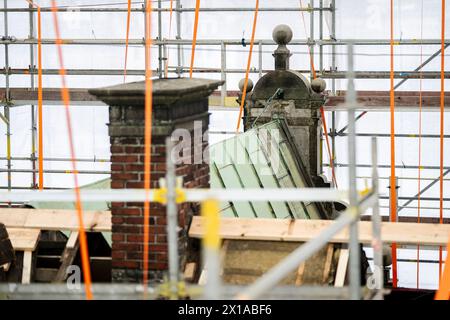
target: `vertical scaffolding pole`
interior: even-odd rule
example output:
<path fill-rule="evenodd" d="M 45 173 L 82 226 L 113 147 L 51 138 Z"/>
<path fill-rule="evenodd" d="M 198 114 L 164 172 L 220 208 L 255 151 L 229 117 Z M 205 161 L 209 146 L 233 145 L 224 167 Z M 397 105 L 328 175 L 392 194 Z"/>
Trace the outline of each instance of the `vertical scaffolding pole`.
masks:
<path fill-rule="evenodd" d="M 31 153 L 30 158 L 33 172 L 32 173 L 32 177 L 31 188 L 35 189 L 37 188 L 36 177 L 36 133 L 37 133 L 35 105 L 31 105 Z M 33 91 L 35 89 L 35 85 L 34 80 L 35 75 L 31 71 L 35 68 L 34 59 L 35 45 L 30 43 L 30 87 Z M 29 15 L 29 39 L 35 39 L 34 26 L 34 13 L 31 9 Z M 30 3 L 28 8 L 32 9 L 33 7 Z"/>
<path fill-rule="evenodd" d="M 381 217 L 379 211 L 378 192 L 379 194 L 378 168 L 378 162 L 377 141 L 376 137 L 372 137 L 371 141 L 372 161 L 372 188 L 375 195 L 377 199 L 374 204 L 372 208 L 372 233 L 373 237 L 372 244 L 374 260 L 374 270 L 373 274 L 376 293 L 374 297 L 375 300 L 383 300 L 383 287 L 384 283 L 382 253 L 383 245 L 381 237 Z"/>
<path fill-rule="evenodd" d="M 337 171 L 336 162 L 336 146 L 335 139 L 336 139 L 335 135 L 336 131 L 336 112 L 333 110 L 331 114 L 332 118 L 332 122 L 331 129 L 333 134 L 331 135 L 332 153 L 332 157 L 331 161 L 333 161 L 333 165 L 335 172 L 335 176 Z M 336 36 L 336 15 L 335 0 L 332 0 L 331 3 L 332 10 L 331 11 L 331 33 L 330 38 L 335 40 Z M 331 70 L 334 71 L 336 70 L 336 49 L 335 45 L 332 45 L 331 50 Z M 333 95 L 337 94 L 336 93 L 336 80 L 331 78 L 331 90 Z"/>
<path fill-rule="evenodd" d="M 258 54 L 259 52 L 258 58 L 260 59 L 258 59 L 259 77 L 260 79 L 263 75 L 263 50 L 262 41 L 259 41 L 258 44 Z"/>
<path fill-rule="evenodd" d="M 322 42 L 323 38 L 323 0 L 320 0 L 319 3 L 320 8 L 319 15 L 319 38 Z M 322 71 L 323 69 L 323 46 L 321 43 L 319 46 L 319 70 Z"/>
<path fill-rule="evenodd" d="M 314 60 L 314 43 L 313 45 L 314 37 L 314 10 L 311 9 L 314 8 L 314 0 L 310 0 L 309 8 L 310 10 L 310 51 L 311 59 Z M 310 78 L 312 79 L 314 78 L 314 74 L 313 70 L 314 66 L 313 65 L 313 61 L 311 61 L 311 73 Z"/>
<path fill-rule="evenodd" d="M 176 38 L 177 40 L 181 40 L 181 10 L 182 6 L 181 4 L 181 0 L 176 0 L 176 8 L 177 10 L 176 15 L 177 33 Z M 183 49 L 181 44 L 178 44 L 177 47 L 177 64 L 178 62 L 177 75 L 180 77 L 182 73 L 183 61 L 183 53 L 182 51 Z"/>
<path fill-rule="evenodd" d="M 10 105 L 9 107 L 10 99 L 9 72 L 10 71 L 9 62 L 9 49 L 7 44 L 4 45 L 5 51 L 5 85 L 6 101 L 7 103 L 4 108 L 4 115 L 7 121 L 6 126 L 6 137 L 7 141 L 6 146 L 7 168 L 8 172 L 7 173 L 7 180 L 8 190 L 11 190 L 11 184 L 12 180 L 11 173 L 11 136 Z M 7 10 L 8 6 L 7 4 L 7 0 L 4 0 L 4 35 L 8 39 L 8 14 Z"/>
<path fill-rule="evenodd" d="M 221 86 L 221 105 L 224 106 L 225 106 L 226 98 L 227 94 L 226 75 L 226 46 L 224 42 L 222 40 L 221 45 L 221 80 L 226 82 Z"/>
<path fill-rule="evenodd" d="M 349 132 L 348 139 L 349 179 L 349 197 L 350 207 L 356 217 L 359 215 L 359 208 L 357 200 L 356 161 L 355 111 L 356 105 L 356 94 L 354 86 L 353 51 L 353 44 L 348 44 L 348 72 L 347 76 L 348 80 L 348 87 L 346 95 L 346 102 L 348 110 Z M 360 247 L 358 236 L 358 218 L 353 221 L 350 226 L 349 248 L 350 276 L 350 298 L 353 300 L 359 300 L 361 296 Z"/>
<path fill-rule="evenodd" d="M 178 237 L 177 233 L 178 225 L 178 214 L 176 200 L 176 179 L 175 166 L 172 157 L 172 153 L 173 145 L 170 137 L 166 139 L 166 169 L 167 205 L 167 225 L 168 245 L 169 279 L 171 299 L 178 299 L 178 284 L 179 268 Z"/>
<path fill-rule="evenodd" d="M 163 47 L 161 43 L 158 46 L 158 72 L 159 78 L 162 78 L 164 73 L 163 70 L 163 59 L 164 61 L 163 54 Z M 162 14 L 161 7 L 162 9 L 162 4 L 161 0 L 158 0 L 158 40 L 162 42 Z"/>

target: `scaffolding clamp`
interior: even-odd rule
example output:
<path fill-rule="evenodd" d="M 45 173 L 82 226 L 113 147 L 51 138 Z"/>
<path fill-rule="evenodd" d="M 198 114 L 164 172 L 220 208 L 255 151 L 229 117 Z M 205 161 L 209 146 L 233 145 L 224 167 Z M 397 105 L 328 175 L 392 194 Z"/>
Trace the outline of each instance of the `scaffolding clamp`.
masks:
<path fill-rule="evenodd" d="M 167 192 L 166 181 L 164 178 L 160 178 L 159 181 L 160 188 L 155 190 L 154 197 L 154 201 L 163 205 L 167 204 Z M 177 177 L 176 183 L 175 194 L 175 201 L 177 204 L 182 203 L 186 201 L 186 194 L 183 188 L 182 187 L 182 179 L 181 177 Z"/>

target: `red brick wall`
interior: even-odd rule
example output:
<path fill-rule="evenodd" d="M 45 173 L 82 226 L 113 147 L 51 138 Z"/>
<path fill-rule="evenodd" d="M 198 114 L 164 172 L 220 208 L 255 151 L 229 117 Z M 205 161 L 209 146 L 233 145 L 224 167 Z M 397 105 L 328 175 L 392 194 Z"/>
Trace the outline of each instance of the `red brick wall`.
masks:
<path fill-rule="evenodd" d="M 112 277 L 114 282 L 137 282 L 142 281 L 143 258 L 143 203 L 134 203 L 112 202 Z M 110 113 L 111 173 L 112 181 L 111 185 L 113 189 L 133 188 L 143 188 L 144 172 L 144 136 L 133 136 L 133 134 L 125 136 L 117 136 L 113 127 L 132 127 L 134 132 L 137 126 L 143 127 L 143 123 L 126 121 L 116 109 L 115 111 Z M 160 281 L 168 267 L 168 262 L 166 224 L 166 208 L 162 205 L 151 202 L 150 209 L 149 276 L 149 281 Z M 176 167 L 177 176 L 183 177 L 183 183 L 185 188 L 209 188 L 209 164 L 181 164 Z M 159 187 L 158 180 L 166 175 L 166 156 L 165 139 L 167 135 L 154 135 L 152 137 L 151 158 L 151 188 Z M 199 204 L 186 203 L 179 205 L 179 225 L 182 229 L 179 234 L 180 264 L 182 268 L 188 255 L 187 249 L 188 245 L 187 228 L 192 216 L 199 213 Z M 205 130 L 207 130 L 207 117 L 203 113 L 203 120 L 206 124 Z M 193 151 L 193 138 L 191 157 L 194 158 Z M 203 147 L 207 147 L 207 142 L 203 142 Z"/>

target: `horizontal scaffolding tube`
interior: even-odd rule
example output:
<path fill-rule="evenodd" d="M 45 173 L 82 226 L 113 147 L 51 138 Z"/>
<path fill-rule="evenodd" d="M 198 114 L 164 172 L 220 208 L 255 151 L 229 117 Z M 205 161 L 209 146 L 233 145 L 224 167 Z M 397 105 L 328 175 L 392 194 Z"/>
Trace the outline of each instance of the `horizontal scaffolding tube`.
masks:
<path fill-rule="evenodd" d="M 0 298 L 23 300 L 26 299 L 49 300 L 59 300 L 63 299 L 78 300 L 85 300 L 85 291 L 84 286 L 71 288 L 65 284 L 43 284 L 45 283 L 19 284 L 11 283 L 9 284 L 0 284 Z M 294 286 L 279 286 L 265 293 L 261 298 L 265 299 L 287 300 L 312 299 L 348 299 L 348 287 L 318 286 L 309 286 L 305 285 L 300 287 Z M 161 292 L 162 286 L 154 286 L 149 285 L 147 297 L 143 293 L 144 287 L 139 284 L 102 284 L 94 283 L 92 286 L 92 291 L 96 300 L 122 300 L 157 299 L 163 297 L 167 297 Z M 231 286 L 227 285 L 222 287 L 225 301 L 231 299 L 238 293 L 242 291 L 243 286 Z M 198 285 L 187 285 L 186 292 L 192 300 L 202 298 L 203 287 Z"/>
<path fill-rule="evenodd" d="M 418 177 L 397 177 L 398 180 L 418 180 Z M 437 179 L 435 178 L 430 178 L 420 177 L 421 181 L 434 181 Z M 357 179 L 364 179 L 368 180 L 372 178 L 368 176 L 358 176 Z M 386 180 L 390 180 L 390 177 L 379 177 L 378 179 Z M 443 181 L 450 181 L 450 179 L 448 178 L 444 178 Z"/>
<path fill-rule="evenodd" d="M 110 162 L 110 159 L 102 158 L 80 158 L 76 159 L 73 159 L 77 162 L 97 162 L 101 163 Z M 72 161 L 72 159 L 68 158 L 44 158 L 44 161 L 59 162 L 65 162 Z M 27 161 L 34 160 L 33 158 L 29 157 L 12 157 L 9 159 L 13 160 L 22 161 Z M 0 157 L 0 160 L 7 160 L 7 158 L 5 157 Z"/>
<path fill-rule="evenodd" d="M 420 200 L 423 201 L 438 201 L 441 199 L 438 197 L 421 197 Z M 399 200 L 416 200 L 419 198 L 415 197 L 400 196 L 396 198 Z M 385 196 L 381 196 L 378 198 L 383 199 L 389 199 L 389 197 Z M 443 198 L 443 201 L 446 202 L 450 201 L 450 198 Z"/>
<path fill-rule="evenodd" d="M 111 13 L 118 12 L 127 12 L 128 8 L 110 8 L 88 7 L 79 6 L 73 5 L 75 6 L 61 7 L 57 8 L 58 12 L 72 12 L 76 13 L 81 12 L 96 12 L 100 13 L 102 12 Z M 298 7 L 267 7 L 265 8 L 259 8 L 258 11 L 265 12 L 299 12 L 304 11 L 308 12 L 315 11 L 333 11 L 332 7 L 327 7 L 319 8 L 321 7 L 312 8 L 306 7 L 302 8 Z M 203 7 L 198 10 L 202 12 L 252 12 L 256 9 L 248 7 L 225 7 L 207 8 Z M 6 9 L 2 8 L 0 12 L 36 12 L 37 8 L 10 8 Z M 195 8 L 177 8 L 173 7 L 172 12 L 195 12 Z M 153 7 L 151 11 L 158 12 L 170 12 L 170 8 L 161 8 Z M 130 12 L 145 12 L 145 8 L 141 7 L 132 7 Z M 40 12 L 51 12 L 51 8 L 42 7 Z"/>
<path fill-rule="evenodd" d="M 67 69 L 66 71 L 67 75 L 112 75 L 123 76 L 125 70 L 117 69 Z M 440 79 L 440 72 L 429 71 L 425 71 L 421 74 L 418 72 L 411 72 L 403 71 L 394 73 L 394 78 L 407 79 L 418 79 L 421 75 L 423 79 Z M 355 74 L 355 78 L 364 79 L 385 79 L 389 78 L 389 72 L 377 71 L 357 71 Z M 219 68 L 193 68 L 193 72 L 198 73 L 223 73 L 245 73 L 246 69 L 225 69 L 223 70 Z M 37 68 L 19 69 L 16 68 L 7 70 L 9 75 L 22 75 L 37 74 Z M 322 73 L 318 72 L 317 75 L 325 79 L 332 79 L 345 78 L 345 72 L 329 71 L 331 72 Z M 167 69 L 171 72 L 178 72 L 184 73 L 189 71 L 189 67 L 179 67 L 171 66 Z M 42 75 L 59 75 L 59 69 L 46 69 L 42 70 Z M 142 76 L 145 74 L 145 70 L 127 70 L 127 75 L 135 75 Z M 311 70 L 295 70 L 300 73 L 309 73 Z M 259 69 L 251 69 L 250 73 L 260 73 Z M 444 75 L 445 78 L 450 78 L 450 72 L 446 72 Z M 264 69 L 260 72 L 266 73 L 272 70 L 269 69 Z M 0 74 L 6 74 L 6 70 L 1 68 Z M 154 75 L 158 74 L 158 70 L 152 70 Z"/>
<path fill-rule="evenodd" d="M 0 173 L 9 173 L 7 172 L 16 173 L 34 173 L 38 172 L 38 170 L 28 169 L 10 169 L 12 170 L 6 169 L 0 169 Z M 79 174 L 111 174 L 111 172 L 110 171 L 106 171 L 86 170 L 77 170 L 76 173 Z M 62 174 L 71 174 L 75 172 L 72 170 L 43 170 L 43 173 Z"/>
<path fill-rule="evenodd" d="M 418 166 L 410 165 L 397 165 L 394 167 L 401 169 L 419 169 L 419 167 Z M 426 169 L 439 170 L 441 166 L 421 166 L 420 168 L 422 169 Z M 356 164 L 356 167 L 365 168 L 370 168 L 373 166 L 369 164 Z M 350 166 L 347 164 L 338 163 L 333 166 L 338 167 L 342 167 L 344 168 Z M 391 168 L 391 166 L 389 165 L 384 165 L 380 164 L 376 167 L 379 168 Z M 450 170 L 450 167 L 444 167 L 444 170 Z M 329 167 L 329 166 L 328 162 L 323 166 Z"/>
<path fill-rule="evenodd" d="M 354 45 L 369 46 L 373 45 L 380 46 L 385 46 L 390 45 L 390 40 L 386 39 L 352 39 L 330 40 L 305 40 L 295 39 L 288 44 L 291 46 L 297 45 L 318 46 L 326 46 L 347 45 L 352 42 Z M 125 39 L 61 39 L 62 45 L 126 45 Z M 230 46 L 233 45 L 238 46 L 242 46 L 243 44 L 250 45 L 250 40 L 234 39 L 223 40 L 203 39 L 196 42 L 198 46 L 209 45 L 221 46 L 222 44 Z M 426 39 L 422 40 L 414 39 L 395 40 L 398 45 L 441 45 L 441 39 Z M 156 46 L 161 45 L 192 45 L 192 39 L 153 39 L 152 44 Z M 0 44 L 15 45 L 24 45 L 37 44 L 37 39 L 27 39 L 9 38 L 0 40 Z M 265 39 L 255 40 L 256 43 L 263 45 L 277 45 L 273 40 Z M 129 45 L 144 45 L 144 39 L 129 39 Z M 53 45 L 57 43 L 56 39 L 42 39 L 42 45 Z M 450 44 L 450 39 L 446 39 L 444 44 Z"/>
<path fill-rule="evenodd" d="M 440 135 L 434 134 L 421 134 L 423 135 L 415 134 L 395 134 L 395 137 L 402 138 L 440 138 Z M 386 137 L 386 138 L 391 136 L 390 134 L 386 134 L 368 133 L 357 133 L 356 136 L 361 137 Z M 344 133 L 338 133 L 334 134 L 334 133 L 330 131 L 329 134 L 331 136 L 348 136 L 348 133 L 342 132 Z M 444 138 L 450 138 L 450 135 L 444 135 Z"/>
<path fill-rule="evenodd" d="M 347 192 L 334 189 L 318 188 L 304 188 L 300 189 L 292 188 L 284 189 L 182 189 L 186 196 L 186 202 L 200 202 L 209 199 L 214 199 L 220 201 L 306 201 L 318 202 L 345 201 L 349 197 Z M 112 201 L 123 202 L 142 202 L 147 199 L 146 194 L 144 189 L 113 189 L 109 190 L 81 190 L 81 197 L 84 202 Z M 0 192 L 0 202 L 6 202 L 47 201 L 58 202 L 75 201 L 75 193 L 72 191 L 28 191 L 6 192 Z M 150 191 L 150 198 L 154 199 L 155 193 L 155 189 Z"/>

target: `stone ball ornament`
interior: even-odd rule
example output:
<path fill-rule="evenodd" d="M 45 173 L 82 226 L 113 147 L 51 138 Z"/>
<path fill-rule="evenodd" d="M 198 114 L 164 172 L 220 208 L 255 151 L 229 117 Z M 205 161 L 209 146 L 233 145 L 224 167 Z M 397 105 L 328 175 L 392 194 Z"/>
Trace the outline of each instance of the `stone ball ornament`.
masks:
<path fill-rule="evenodd" d="M 326 84 L 325 80 L 320 78 L 316 78 L 311 81 L 311 87 L 314 92 L 319 93 L 323 92 L 326 88 Z"/>
<path fill-rule="evenodd" d="M 277 44 L 281 45 L 285 45 L 289 43 L 292 39 L 293 35 L 292 29 L 287 25 L 283 24 L 280 24 L 274 28 L 272 35 L 273 39 Z"/>
<path fill-rule="evenodd" d="M 252 80 L 250 79 L 248 79 L 247 85 L 246 92 L 250 92 L 253 88 L 254 84 Z M 241 92 L 245 92 L 244 91 L 245 78 L 244 78 L 240 80 L 238 84 L 238 87 Z"/>

